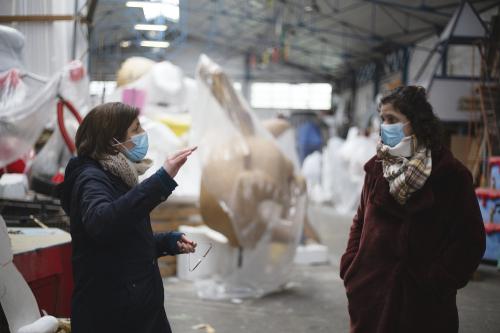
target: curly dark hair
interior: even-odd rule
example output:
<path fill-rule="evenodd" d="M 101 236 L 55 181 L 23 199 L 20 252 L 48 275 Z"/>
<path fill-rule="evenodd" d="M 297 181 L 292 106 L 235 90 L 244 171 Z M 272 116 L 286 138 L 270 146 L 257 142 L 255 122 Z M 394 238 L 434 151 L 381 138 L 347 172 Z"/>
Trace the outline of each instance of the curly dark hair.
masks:
<path fill-rule="evenodd" d="M 397 110 L 405 115 L 409 120 L 419 143 L 432 150 L 438 150 L 442 147 L 443 137 L 443 130 L 441 122 L 434 113 L 431 104 L 428 102 L 425 88 L 418 86 L 401 86 L 391 91 L 380 100 L 379 108 L 386 104 L 390 104 Z"/>

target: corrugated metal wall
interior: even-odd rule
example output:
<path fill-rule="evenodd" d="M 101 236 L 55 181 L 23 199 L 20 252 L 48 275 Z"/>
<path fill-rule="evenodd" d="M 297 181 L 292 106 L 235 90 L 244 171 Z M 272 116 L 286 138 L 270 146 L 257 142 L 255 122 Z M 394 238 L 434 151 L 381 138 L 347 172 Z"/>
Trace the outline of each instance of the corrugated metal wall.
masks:
<path fill-rule="evenodd" d="M 19 22 L 8 25 L 20 31 L 25 36 L 24 59 L 27 70 L 34 73 L 45 76 L 50 76 L 59 70 L 71 60 L 73 39 L 74 21 L 59 21 L 55 22 Z M 2 0 L 0 7 L 0 15 L 74 15 L 75 1 L 47 0 Z M 86 64 L 86 58 L 87 42 L 84 33 L 86 33 L 86 27 L 78 23 L 76 38 L 76 58 L 80 58 Z M 74 0 L 78 2 L 79 8 L 86 2 L 83 0 Z"/>

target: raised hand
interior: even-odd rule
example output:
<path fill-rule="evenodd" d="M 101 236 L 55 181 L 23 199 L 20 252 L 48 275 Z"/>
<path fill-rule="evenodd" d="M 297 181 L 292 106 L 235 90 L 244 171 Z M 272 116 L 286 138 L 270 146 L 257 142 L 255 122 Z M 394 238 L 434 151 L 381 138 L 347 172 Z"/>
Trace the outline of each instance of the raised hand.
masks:
<path fill-rule="evenodd" d="M 187 159 L 191 154 L 193 152 L 198 148 L 196 146 L 190 148 L 184 149 L 175 153 L 167 158 L 164 163 L 163 167 L 168 174 L 173 178 L 175 177 L 179 170 L 184 164 L 187 160 Z"/>

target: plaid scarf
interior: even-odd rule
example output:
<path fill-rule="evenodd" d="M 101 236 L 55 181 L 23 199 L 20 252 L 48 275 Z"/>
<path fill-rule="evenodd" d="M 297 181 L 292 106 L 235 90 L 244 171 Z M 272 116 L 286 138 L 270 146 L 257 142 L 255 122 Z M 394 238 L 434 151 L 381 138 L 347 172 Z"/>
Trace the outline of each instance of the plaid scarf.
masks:
<path fill-rule="evenodd" d="M 424 147 L 414 148 L 417 147 L 415 136 L 413 137 L 412 150 L 412 155 L 408 158 L 390 154 L 391 147 L 379 143 L 377 147 L 377 157 L 382 160 L 383 174 L 384 178 L 389 182 L 390 193 L 400 205 L 404 205 L 413 193 L 423 187 L 432 170 L 432 164 L 431 151 Z"/>

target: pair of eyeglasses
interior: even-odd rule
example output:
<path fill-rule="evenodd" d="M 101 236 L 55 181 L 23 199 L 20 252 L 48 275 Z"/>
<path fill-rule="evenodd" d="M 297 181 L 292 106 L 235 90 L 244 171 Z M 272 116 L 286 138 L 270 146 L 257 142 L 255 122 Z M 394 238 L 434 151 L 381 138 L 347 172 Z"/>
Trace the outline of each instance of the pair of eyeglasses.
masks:
<path fill-rule="evenodd" d="M 194 265 L 195 266 L 191 265 L 191 253 L 188 254 L 188 259 L 189 265 L 188 270 L 191 272 L 195 270 L 201 263 L 206 257 L 210 251 L 212 249 L 213 245 L 212 243 L 208 243 L 208 247 L 207 250 L 205 250 L 204 254 L 198 259 Z"/>

